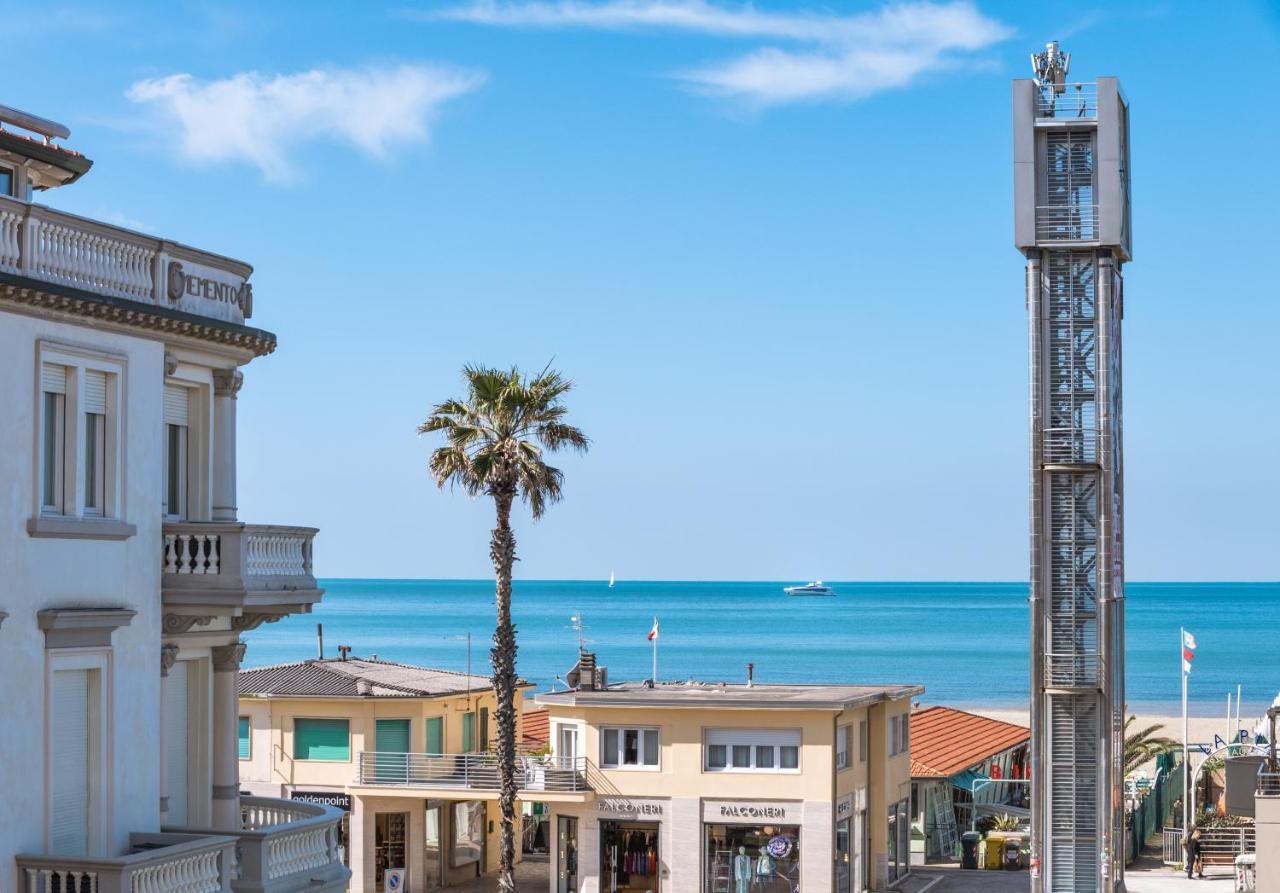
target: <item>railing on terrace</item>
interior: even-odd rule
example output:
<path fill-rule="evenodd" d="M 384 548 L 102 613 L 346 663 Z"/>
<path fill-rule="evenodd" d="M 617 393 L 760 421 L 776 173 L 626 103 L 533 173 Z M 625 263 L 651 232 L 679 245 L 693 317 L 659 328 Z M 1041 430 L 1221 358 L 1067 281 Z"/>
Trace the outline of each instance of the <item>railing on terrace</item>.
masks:
<path fill-rule="evenodd" d="M 1055 94 L 1051 89 L 1041 89 L 1036 96 L 1036 117 L 1042 119 L 1092 119 L 1097 117 L 1097 88 L 1095 83 L 1074 83 L 1065 85 L 1064 93 Z"/>
<path fill-rule="evenodd" d="M 23 893 L 229 893 L 232 887 L 236 837 L 210 833 L 191 833 L 130 834 L 128 854 L 115 858 L 31 855 L 16 856 Z"/>
<path fill-rule="evenodd" d="M 338 834 L 343 812 L 325 805 L 261 797 L 241 797 L 241 831 L 227 833 L 236 844 L 236 857 L 231 886 L 233 890 L 254 893 L 265 890 L 291 891 L 304 888 L 323 891 L 344 889 L 350 874 L 343 864 Z M 167 829 L 191 833 L 194 829 Z M 66 893 L 86 893 L 69 889 Z"/>
<path fill-rule="evenodd" d="M 0 196 L 0 270 L 105 295 L 163 307 L 169 307 L 240 324 L 251 314 L 251 291 L 247 283 L 252 268 L 245 263 L 43 206 Z"/>
<path fill-rule="evenodd" d="M 491 753 L 444 754 L 363 752 L 359 755 L 357 784 L 408 787 L 456 787 L 468 789 L 497 790 L 500 786 L 500 766 L 496 755 Z M 592 789 L 586 778 L 591 769 L 586 757 L 564 758 L 547 756 L 519 755 L 516 759 L 516 773 L 520 789 L 530 791 L 565 792 L 584 792 Z"/>
<path fill-rule="evenodd" d="M 303 590 L 316 589 L 311 560 L 316 528 L 222 522 L 170 522 L 163 525 L 162 554 L 163 589 L 167 592 L 182 590 Z"/>
<path fill-rule="evenodd" d="M 1255 852 L 1256 848 L 1256 837 L 1254 825 L 1243 825 L 1231 827 L 1212 827 L 1202 828 L 1200 844 L 1202 854 L 1208 863 L 1228 864 L 1238 855 Z M 1165 828 L 1163 835 L 1163 861 L 1167 864 L 1178 864 L 1185 862 L 1185 851 L 1183 847 L 1183 831 L 1179 828 Z"/>
<path fill-rule="evenodd" d="M 1096 241 L 1099 237 L 1098 205 L 1094 204 L 1076 204 L 1072 205 L 1036 206 L 1036 238 L 1038 242 L 1051 242 Z"/>
<path fill-rule="evenodd" d="M 1280 771 L 1268 771 L 1261 767 L 1258 774 L 1258 784 L 1256 790 L 1256 794 L 1267 796 L 1280 796 Z"/>

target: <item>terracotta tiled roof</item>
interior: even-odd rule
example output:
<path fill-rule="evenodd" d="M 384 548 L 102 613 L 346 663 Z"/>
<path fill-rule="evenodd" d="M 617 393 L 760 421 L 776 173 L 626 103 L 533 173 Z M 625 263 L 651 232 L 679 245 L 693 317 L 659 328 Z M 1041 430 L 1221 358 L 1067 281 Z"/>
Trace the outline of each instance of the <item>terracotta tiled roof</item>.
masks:
<path fill-rule="evenodd" d="M 943 706 L 933 706 L 912 712 L 910 723 L 910 772 L 912 777 L 950 777 L 979 764 L 985 760 L 1030 740 L 1030 730 L 1026 727 Z"/>
<path fill-rule="evenodd" d="M 528 710 L 523 715 L 522 733 L 523 743 L 536 748 L 548 744 L 550 735 L 549 724 L 549 711 L 545 709 L 538 710 Z"/>

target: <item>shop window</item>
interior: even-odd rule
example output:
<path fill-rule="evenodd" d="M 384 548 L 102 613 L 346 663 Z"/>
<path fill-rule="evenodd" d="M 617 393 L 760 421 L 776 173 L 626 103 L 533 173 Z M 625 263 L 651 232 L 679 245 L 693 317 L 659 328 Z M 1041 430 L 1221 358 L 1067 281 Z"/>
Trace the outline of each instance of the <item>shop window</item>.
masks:
<path fill-rule="evenodd" d="M 853 850 L 853 832 L 851 819 L 846 818 L 838 822 L 836 826 L 836 854 L 835 889 L 836 893 L 854 893 L 852 886 L 854 877 Z"/>
<path fill-rule="evenodd" d="M 403 870 L 407 868 L 406 849 L 408 818 L 408 813 L 375 813 L 375 890 L 379 893 L 391 893 L 385 890 L 385 871 L 396 869 Z"/>
<path fill-rule="evenodd" d="M 455 868 L 481 862 L 484 850 L 485 814 L 485 804 L 480 801 L 453 802 L 453 821 L 450 864 Z"/>
<path fill-rule="evenodd" d="M 799 767 L 799 756 L 801 737 L 799 730 L 755 730 L 726 729 L 707 731 L 704 765 L 707 771 L 755 771 L 764 772 L 797 771 Z"/>
<path fill-rule="evenodd" d="M 791 893 L 802 888 L 800 878 L 800 827 L 789 825 L 725 825 L 707 824 L 705 828 L 706 877 L 703 889 L 711 893 Z"/>
<path fill-rule="evenodd" d="M 349 720 L 342 719 L 294 718 L 294 758 L 298 760 L 329 761 L 350 761 Z"/>
<path fill-rule="evenodd" d="M 659 733 L 657 729 L 637 728 L 603 728 L 601 732 L 601 765 L 607 768 L 644 768 L 655 769 L 659 767 Z"/>
<path fill-rule="evenodd" d="M 605 888 L 613 893 L 647 893 L 657 888 L 661 866 L 659 845 L 659 827 L 658 823 L 600 821 L 601 863 Z"/>

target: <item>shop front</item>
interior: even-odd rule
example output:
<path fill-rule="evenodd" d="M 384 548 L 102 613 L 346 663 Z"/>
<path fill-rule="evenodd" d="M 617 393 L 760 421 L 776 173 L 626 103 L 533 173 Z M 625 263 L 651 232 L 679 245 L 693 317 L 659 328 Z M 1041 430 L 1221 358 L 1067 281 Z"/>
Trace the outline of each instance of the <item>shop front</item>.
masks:
<path fill-rule="evenodd" d="M 800 893 L 803 889 L 801 882 L 801 803 L 763 803 L 720 801 L 703 801 L 703 893 Z"/>
<path fill-rule="evenodd" d="M 496 832 L 487 801 L 397 797 L 376 797 L 357 795 L 354 799 L 353 828 L 358 822 L 364 849 L 358 877 L 351 889 L 375 893 L 391 893 L 396 888 L 388 886 L 389 872 L 400 877 L 406 893 L 442 890 L 453 886 L 470 882 L 496 867 L 490 837 Z"/>

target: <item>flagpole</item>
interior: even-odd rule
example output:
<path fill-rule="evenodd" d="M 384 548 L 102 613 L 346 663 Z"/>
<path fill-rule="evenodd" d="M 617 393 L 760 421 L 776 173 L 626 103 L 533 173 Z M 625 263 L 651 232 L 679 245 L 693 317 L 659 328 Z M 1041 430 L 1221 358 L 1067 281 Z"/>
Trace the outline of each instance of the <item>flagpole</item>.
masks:
<path fill-rule="evenodd" d="M 655 686 L 657 681 L 657 668 L 658 644 L 659 634 L 655 634 L 653 637 L 652 680 Z M 658 622 L 655 616 L 654 625 L 655 633 L 658 628 Z"/>
<path fill-rule="evenodd" d="M 1180 627 L 1179 646 L 1179 663 L 1181 675 L 1182 695 L 1183 741 L 1184 771 L 1183 822 L 1183 833 L 1187 833 L 1189 829 L 1190 790 L 1193 783 L 1189 758 L 1188 687 L 1185 653 L 1185 629 Z"/>

